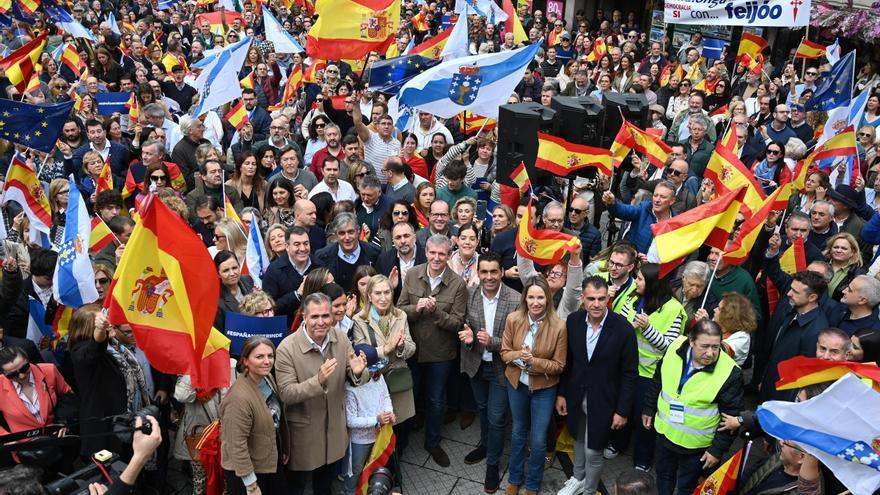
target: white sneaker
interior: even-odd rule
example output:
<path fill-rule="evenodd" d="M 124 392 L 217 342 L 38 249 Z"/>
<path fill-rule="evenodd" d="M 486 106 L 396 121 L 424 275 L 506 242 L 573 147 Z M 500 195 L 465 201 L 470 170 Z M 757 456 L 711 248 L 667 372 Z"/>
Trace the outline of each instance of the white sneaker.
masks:
<path fill-rule="evenodd" d="M 609 445 L 604 449 L 603 453 L 603 457 L 607 460 L 611 460 L 615 458 L 619 455 L 619 452 L 613 446 Z"/>
<path fill-rule="evenodd" d="M 567 480 L 562 488 L 556 495 L 577 495 L 583 492 L 584 484 L 584 480 L 578 480 L 574 477 L 572 477 Z"/>

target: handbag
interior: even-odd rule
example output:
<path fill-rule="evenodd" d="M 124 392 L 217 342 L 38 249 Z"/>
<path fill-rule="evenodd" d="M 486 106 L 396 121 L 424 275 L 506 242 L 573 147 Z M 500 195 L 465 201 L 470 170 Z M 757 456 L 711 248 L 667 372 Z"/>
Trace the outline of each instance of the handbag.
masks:
<path fill-rule="evenodd" d="M 184 441 L 190 456 L 192 460 L 198 462 L 200 445 L 207 434 L 219 425 L 220 421 L 218 417 L 206 425 L 193 425 L 188 431 L 184 432 Z M 210 415 L 207 410 L 203 401 L 201 405 L 205 413 L 206 417 L 210 418 Z"/>
<path fill-rule="evenodd" d="M 413 389 L 414 387 L 411 371 L 407 366 L 399 368 L 390 368 L 385 370 L 383 374 L 389 394 L 393 394 Z M 368 333 L 373 347 L 378 347 L 376 341 L 374 331 L 368 321 L 367 326 Z"/>

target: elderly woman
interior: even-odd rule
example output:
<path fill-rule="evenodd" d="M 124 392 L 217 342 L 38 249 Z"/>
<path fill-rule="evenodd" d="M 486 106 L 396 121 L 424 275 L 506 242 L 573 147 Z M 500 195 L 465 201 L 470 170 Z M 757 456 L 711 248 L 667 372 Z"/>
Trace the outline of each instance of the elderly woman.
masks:
<path fill-rule="evenodd" d="M 713 321 L 719 324 L 722 330 L 722 348 L 740 366 L 745 362 L 749 353 L 751 338 L 751 334 L 757 327 L 756 317 L 750 300 L 741 294 L 730 292 L 724 295 L 714 311 Z"/>
<path fill-rule="evenodd" d="M 674 289 L 675 297 L 682 303 L 689 321 L 701 318 L 694 314 L 699 312 L 701 317 L 707 318 L 717 305 L 717 299 L 710 293 L 706 297 L 706 290 L 711 271 L 711 269 L 707 263 L 700 261 L 691 261 L 684 266 L 681 277 L 678 282 L 678 287 Z M 703 303 L 704 296 L 707 301 Z"/>

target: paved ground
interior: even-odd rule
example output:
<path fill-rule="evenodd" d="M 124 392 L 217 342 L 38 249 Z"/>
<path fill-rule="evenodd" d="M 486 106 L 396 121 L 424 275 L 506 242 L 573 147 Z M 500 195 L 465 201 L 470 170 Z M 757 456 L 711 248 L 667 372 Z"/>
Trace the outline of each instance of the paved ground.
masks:
<path fill-rule="evenodd" d="M 467 429 L 462 431 L 457 420 L 444 426 L 442 446 L 450 457 L 451 465 L 447 468 L 443 468 L 436 464 L 422 447 L 423 441 L 423 431 L 412 433 L 409 446 L 402 460 L 402 468 L 404 475 L 404 494 L 457 495 L 475 495 L 484 493 L 482 486 L 485 473 L 485 462 L 468 466 L 462 461 L 467 453 L 471 451 L 479 440 L 479 421 L 478 419 Z M 174 462 L 169 475 L 169 493 L 176 495 L 187 495 L 192 492 L 185 469 L 182 464 Z M 550 468 L 546 469 L 541 494 L 555 494 L 567 479 L 558 462 L 555 458 Z M 625 454 L 614 460 L 606 462 L 603 474 L 603 480 L 606 486 L 613 486 L 613 480 L 621 471 L 631 466 L 631 458 Z M 499 494 L 503 494 L 507 484 L 506 472 L 509 449 L 509 436 L 502 463 L 504 474 Z M 334 495 L 341 493 L 341 486 L 337 486 L 338 490 Z"/>

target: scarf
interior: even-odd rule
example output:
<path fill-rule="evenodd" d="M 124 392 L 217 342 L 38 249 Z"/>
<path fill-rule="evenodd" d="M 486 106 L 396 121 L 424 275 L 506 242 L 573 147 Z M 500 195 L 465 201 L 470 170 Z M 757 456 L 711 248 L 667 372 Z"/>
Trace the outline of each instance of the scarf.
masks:
<path fill-rule="evenodd" d="M 389 337 L 391 325 L 390 324 L 390 312 L 384 316 L 379 315 L 375 307 L 371 306 L 370 309 L 370 315 L 372 320 L 376 322 L 379 329 L 387 340 L 388 336 Z"/>
<path fill-rule="evenodd" d="M 107 351 L 117 364 L 124 377 L 126 383 L 127 407 L 129 412 L 133 412 L 137 411 L 150 403 L 150 399 L 146 391 L 146 383 L 143 371 L 133 352 L 114 339 L 108 346 Z"/>

